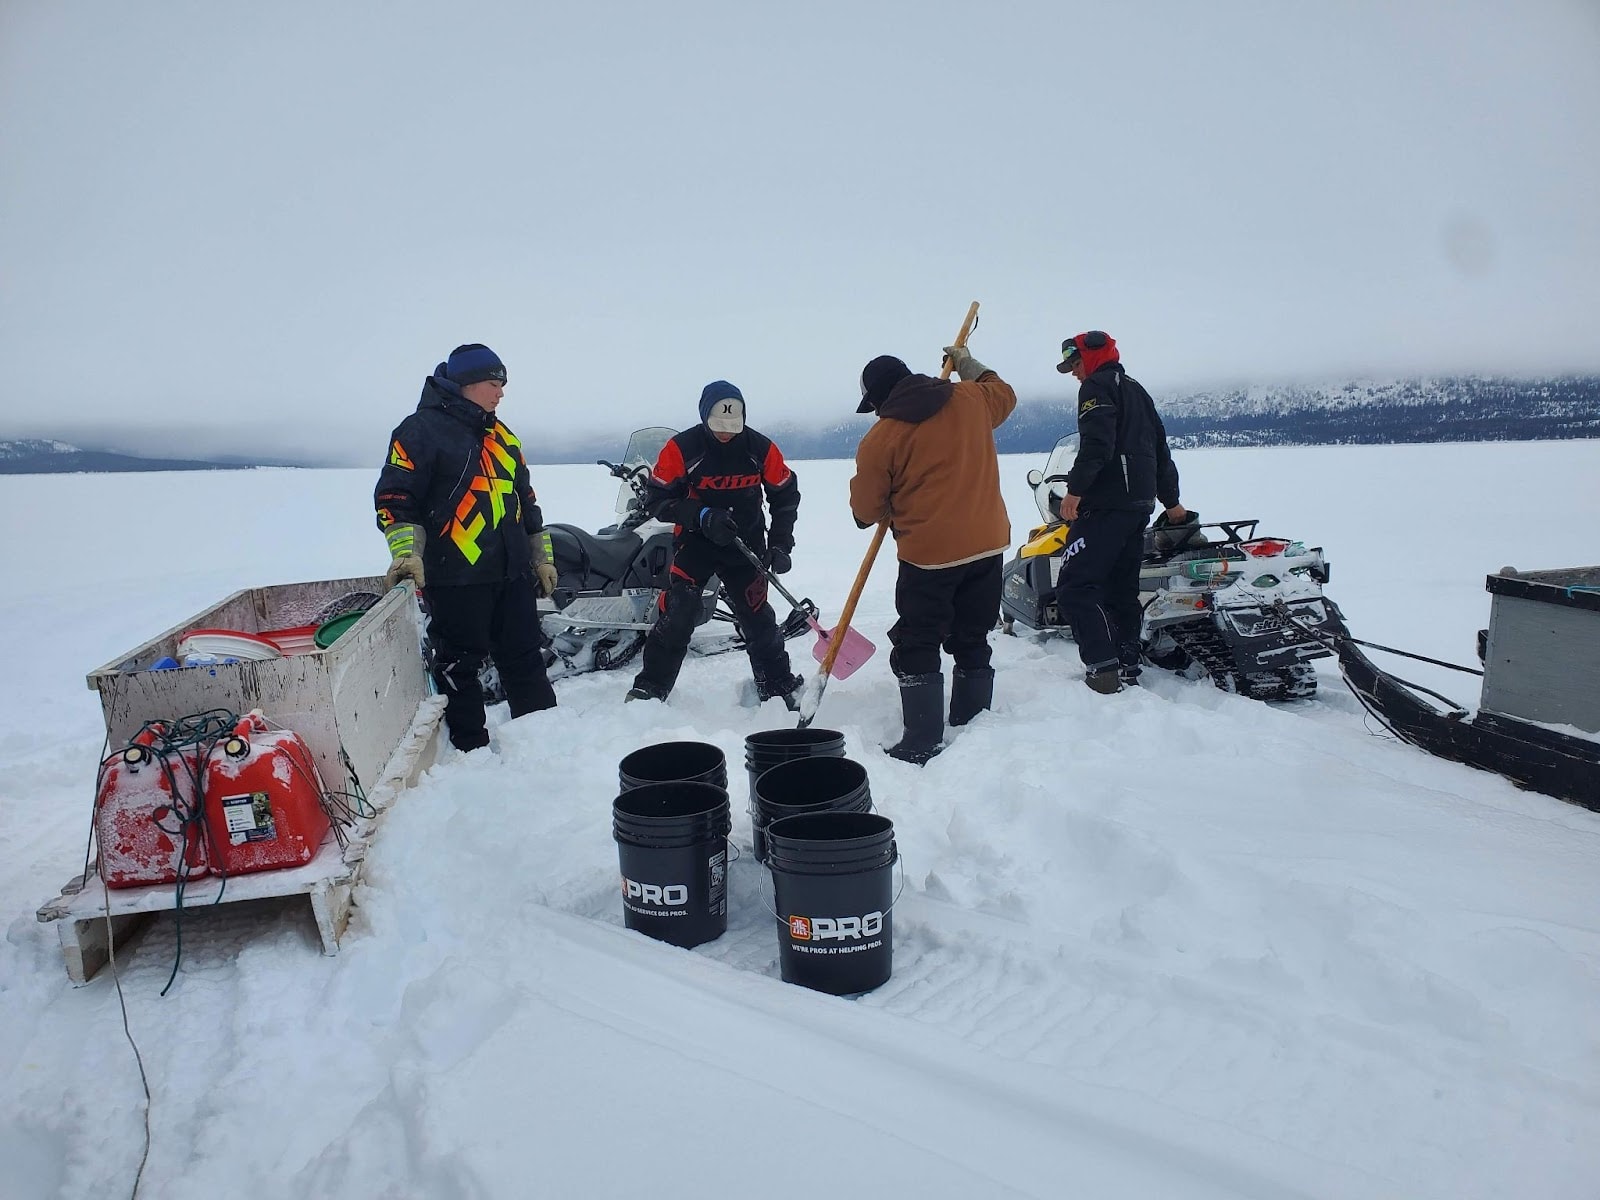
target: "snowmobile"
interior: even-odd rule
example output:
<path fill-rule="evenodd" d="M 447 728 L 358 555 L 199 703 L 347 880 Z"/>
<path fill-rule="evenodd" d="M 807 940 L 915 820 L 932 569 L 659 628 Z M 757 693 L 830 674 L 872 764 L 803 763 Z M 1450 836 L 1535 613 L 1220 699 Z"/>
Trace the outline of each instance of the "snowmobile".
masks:
<path fill-rule="evenodd" d="M 1344 632 L 1342 614 L 1321 592 L 1331 570 L 1321 548 L 1286 539 L 1255 536 L 1259 520 L 1251 518 L 1146 532 L 1140 580 L 1142 658 L 1151 665 L 1193 676 L 1208 675 L 1219 688 L 1262 700 L 1305 699 L 1315 695 L 1318 675 L 1310 660 L 1330 656 L 1331 650 L 1310 631 Z M 1072 636 L 1056 607 L 1055 588 L 1070 543 L 1069 526 L 1059 515 L 1068 471 L 1077 453 L 1077 434 L 1064 436 L 1050 453 L 1043 470 L 1031 470 L 1027 477 L 1044 523 L 1032 530 L 1017 555 L 1003 567 L 1001 629 L 1014 635 L 1018 624 L 1039 634 Z M 1281 602 L 1294 621 L 1287 621 L 1274 606 Z"/>
<path fill-rule="evenodd" d="M 645 483 L 661 451 L 676 429 L 652 426 L 632 433 L 620 463 L 596 461 L 620 482 L 615 509 L 617 521 L 593 533 L 573 524 L 548 524 L 558 581 L 552 596 L 539 600 L 547 672 L 552 680 L 571 674 L 622 668 L 637 656 L 660 612 L 659 597 L 669 584 L 673 550 L 673 526 L 651 517 L 644 507 Z M 743 648 L 744 642 L 716 576 L 707 581 L 696 631 L 690 642 L 690 653 L 703 656 Z M 804 600 L 779 625 L 786 640 L 809 631 L 807 617 L 816 615 Z"/>

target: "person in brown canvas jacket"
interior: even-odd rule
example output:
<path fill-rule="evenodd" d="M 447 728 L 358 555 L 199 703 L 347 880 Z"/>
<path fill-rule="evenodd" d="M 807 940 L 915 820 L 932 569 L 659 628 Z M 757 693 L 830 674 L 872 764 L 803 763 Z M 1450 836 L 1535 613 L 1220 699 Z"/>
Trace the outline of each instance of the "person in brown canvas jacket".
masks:
<path fill-rule="evenodd" d="M 912 373 L 902 360 L 888 355 L 873 359 L 862 371 L 860 413 L 875 412 L 877 420 L 858 445 L 850 491 L 851 512 L 863 529 L 887 518 L 894 536 L 899 568 L 895 594 L 898 619 L 890 631 L 891 667 L 899 680 L 904 730 L 901 740 L 887 750 L 893 757 L 920 765 L 941 751 L 945 718 L 941 647 L 954 659 L 949 724 L 964 725 L 992 704 L 994 680 L 988 636 L 999 615 L 1002 561 L 1010 543 L 1010 525 L 1001 492 L 994 432 L 1017 406 L 1013 388 L 961 346 L 945 348 L 960 383 Z"/>

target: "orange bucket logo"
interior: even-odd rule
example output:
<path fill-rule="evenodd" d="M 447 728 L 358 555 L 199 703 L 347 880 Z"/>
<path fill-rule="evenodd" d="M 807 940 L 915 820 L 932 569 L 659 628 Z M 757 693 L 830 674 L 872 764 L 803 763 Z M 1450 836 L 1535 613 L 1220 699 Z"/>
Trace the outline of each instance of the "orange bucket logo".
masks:
<path fill-rule="evenodd" d="M 795 940 L 808 941 L 812 939 L 812 931 L 810 919 L 800 916 L 790 916 L 789 921 L 789 930 L 791 938 Z"/>

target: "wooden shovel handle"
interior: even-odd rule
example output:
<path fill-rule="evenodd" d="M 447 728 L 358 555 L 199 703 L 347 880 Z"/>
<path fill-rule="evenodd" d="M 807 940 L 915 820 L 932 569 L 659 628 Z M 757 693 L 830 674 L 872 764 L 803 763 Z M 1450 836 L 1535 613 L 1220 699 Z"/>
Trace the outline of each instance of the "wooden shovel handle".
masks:
<path fill-rule="evenodd" d="M 871 568 L 888 529 L 888 523 L 886 519 L 878 524 L 866 554 L 861 565 L 842 613 L 830 636 L 829 647 L 821 665 L 821 674 L 825 677 L 830 675 Z"/>
<path fill-rule="evenodd" d="M 976 322 L 979 305 L 977 301 L 972 301 L 954 345 L 958 347 L 964 346 Z M 954 365 L 947 359 L 942 367 L 939 378 L 943 380 L 948 380 Z"/>
<path fill-rule="evenodd" d="M 824 679 L 829 676 L 848 629 L 869 574 L 889 527 L 889 522 L 886 517 L 878 525 L 859 570 L 839 620 L 831 634 L 827 653 L 822 662 L 820 673 Z M 954 345 L 964 346 L 976 321 L 979 305 L 976 300 L 970 305 Z M 940 380 L 947 380 L 954 365 L 946 361 L 941 369 Z"/>

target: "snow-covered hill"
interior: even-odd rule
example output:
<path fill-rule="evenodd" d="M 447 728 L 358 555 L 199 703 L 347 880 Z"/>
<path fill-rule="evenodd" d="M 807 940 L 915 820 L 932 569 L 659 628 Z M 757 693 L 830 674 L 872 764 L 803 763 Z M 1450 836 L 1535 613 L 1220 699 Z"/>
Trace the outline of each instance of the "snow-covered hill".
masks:
<path fill-rule="evenodd" d="M 905 870 L 890 983 L 854 1001 L 781 984 L 765 874 L 747 857 L 733 864 L 729 933 L 690 952 L 623 931 L 609 816 L 619 758 L 642 744 L 684 738 L 715 742 L 731 763 L 735 843 L 748 849 L 741 742 L 793 717 L 737 705 L 746 664 L 731 657 L 690 662 L 670 705 L 620 704 L 627 679 L 593 675 L 560 684 L 561 707 L 496 728 L 497 752 L 445 758 L 385 821 L 343 954 L 321 959 L 308 919 L 271 910 L 190 912 L 183 926 L 183 973 L 162 1000 L 178 931 L 164 921 L 122 957 L 121 983 L 155 1097 L 143 1196 L 168 1198 L 651 1196 L 1184 1197 L 1591 1200 L 1600 1160 L 1600 816 L 1398 744 L 1371 726 L 1331 671 L 1319 701 L 1268 707 L 1170 676 L 1110 699 L 1087 690 L 1070 644 L 996 637 L 997 703 L 924 770 L 889 760 L 878 747 L 897 732 L 897 693 L 886 663 L 894 573 L 886 560 L 873 572 L 856 624 L 881 650 L 858 675 L 828 687 L 819 717 L 868 768 L 876 808 L 894 819 Z M 13 522 L 1 609 L 14 685 L 0 692 L 0 1178 L 5 1200 L 127 1195 L 142 1153 L 142 1095 L 110 976 L 68 988 L 53 931 L 32 914 L 80 866 L 102 725 L 83 673 L 240 586 L 363 573 L 386 558 L 370 514 L 371 471 L 271 472 L 0 481 L 5 511 L 51 514 Z M 1360 636 L 1463 662 L 1488 612 L 1483 577 L 1507 563 L 1531 570 L 1595 558 L 1579 532 L 1600 503 L 1600 444 L 1545 444 L 1188 451 L 1180 456 L 1185 499 L 1209 519 L 1241 515 L 1326 548 L 1335 570 L 1329 587 Z M 793 588 L 836 616 L 866 545 L 843 505 L 849 464 L 805 462 Z M 597 467 L 540 468 L 535 479 L 549 518 L 602 523 L 616 488 Z M 1033 521 L 1026 456 L 1003 462 L 1015 542 Z M 1471 702 L 1457 675 L 1407 667 L 1413 678 Z M 104 512 L 151 514 L 148 537 L 132 540 Z"/>
<path fill-rule="evenodd" d="M 79 448 L 64 442 L 48 439 L 15 439 L 13 440 L 0 440 L 0 461 L 25 458 L 42 455 L 78 452 Z"/>

